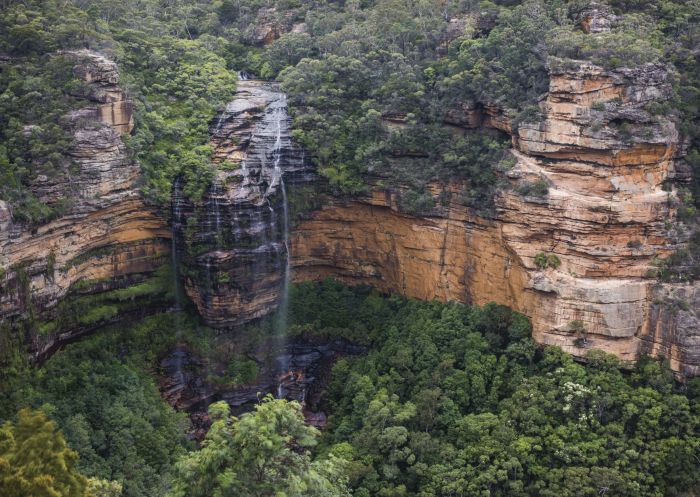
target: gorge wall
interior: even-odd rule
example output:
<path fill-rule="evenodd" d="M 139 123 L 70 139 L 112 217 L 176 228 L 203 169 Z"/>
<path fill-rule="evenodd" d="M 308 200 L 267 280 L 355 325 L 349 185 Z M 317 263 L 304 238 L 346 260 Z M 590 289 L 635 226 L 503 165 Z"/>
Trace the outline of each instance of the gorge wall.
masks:
<path fill-rule="evenodd" d="M 117 85 L 117 66 L 95 53 L 77 52 L 75 71 L 91 88 L 85 107 L 69 115 L 75 142 L 71 154 L 80 171 L 68 184 L 41 177 L 33 190 L 46 202 L 70 190 L 75 202 L 69 213 L 44 225 L 31 228 L 13 223 L 8 206 L 0 202 L 0 265 L 7 270 L 1 277 L 0 320 L 40 319 L 27 336 L 36 358 L 56 345 L 119 317 L 109 313 L 94 320 L 78 318 L 64 325 L 61 304 L 145 282 L 168 258 L 173 234 L 186 292 L 208 325 L 227 330 L 273 312 L 283 294 L 289 270 L 296 281 L 334 277 L 351 284 L 365 284 L 411 297 L 483 304 L 493 301 L 514 308 L 532 318 L 534 339 L 580 356 L 595 347 L 632 361 L 644 353 L 668 357 L 674 370 L 684 375 L 697 375 L 700 367 L 700 324 L 696 315 L 700 293 L 694 285 L 661 285 L 648 273 L 657 258 L 666 256 L 684 241 L 674 230 L 676 194 L 663 186 L 676 175 L 676 162 L 684 154 L 673 121 L 649 111 L 670 97 L 669 76 L 663 66 L 649 65 L 633 70 L 606 71 L 583 61 L 551 68 L 549 93 L 540 101 L 542 120 L 513 127 L 510 119 L 494 106 L 464 102 L 448 113 L 446 124 L 461 133 L 483 126 L 511 134 L 513 167 L 503 173 L 510 186 L 497 195 L 493 218 L 480 217 L 460 200 L 468 184 L 459 181 L 431 187 L 438 206 L 427 215 L 407 215 L 398 208 L 401 192 L 375 188 L 370 195 L 352 200 L 323 197 L 323 206 L 295 220 L 287 195 L 319 197 L 312 187 L 318 181 L 302 151 L 291 139 L 285 97 L 273 83 L 240 80 L 235 99 L 209 124 L 216 168 L 212 185 L 195 206 L 182 195 L 182 178 L 175 181 L 172 206 L 172 227 L 140 198 L 136 185 L 140 168 L 127 157 L 121 137 L 132 129 L 131 104 Z M 533 194 L 527 186 L 539 181 L 549 185 L 547 195 Z M 133 311 L 145 312 L 136 301 Z M 669 303 L 685 301 L 680 308 Z"/>
<path fill-rule="evenodd" d="M 650 113 L 651 104 L 669 99 L 671 88 L 665 68 L 651 65 L 634 70 L 605 71 L 586 62 L 577 62 L 572 69 L 551 69 L 550 93 L 539 103 L 543 118 L 536 124 L 522 124 L 512 133 L 510 121 L 492 108 L 465 103 L 460 111 L 450 113 L 450 124 L 469 128 L 483 125 L 511 133 L 515 165 L 506 175 L 512 187 L 498 194 L 494 219 L 482 219 L 459 202 L 459 192 L 467 186 L 455 183 L 447 187 L 450 202 L 428 217 L 407 216 L 398 211 L 397 193 L 376 191 L 368 198 L 347 202 L 331 202 L 298 226 L 292 239 L 293 273 L 296 280 L 336 277 L 350 284 L 367 284 L 415 298 L 449 300 L 481 304 L 492 301 L 512 307 L 532 318 L 534 338 L 540 343 L 556 345 L 579 357 L 592 348 L 602 349 L 626 360 L 634 360 L 643 352 L 669 357 L 673 369 L 686 375 L 698 374 L 697 290 L 692 286 L 681 291 L 691 303 L 686 310 L 668 309 L 659 292 L 677 292 L 677 288 L 662 289 L 650 273 L 655 259 L 667 255 L 679 246 L 673 228 L 675 193 L 662 187 L 674 174 L 674 158 L 679 155 L 677 130 L 668 118 Z M 529 195 L 522 185 L 539 180 L 549 184 L 548 194 L 541 196 Z M 537 255 L 557 257 L 547 268 L 537 264 Z M 444 190 L 435 184 L 435 199 Z"/>
<path fill-rule="evenodd" d="M 0 266 L 6 270 L 0 278 L 0 323 L 20 320 L 40 322 L 27 328 L 25 336 L 35 357 L 39 357 L 58 343 L 83 333 L 99 322 L 74 315 L 51 315 L 59 303 L 70 299 L 93 295 L 140 282 L 168 260 L 170 231 L 165 220 L 143 202 L 136 184 L 139 174 L 139 165 L 128 158 L 122 136 L 133 128 L 132 104 L 118 85 L 117 65 L 94 52 L 81 51 L 67 54 L 75 59 L 74 73 L 89 85 L 84 107 L 70 113 L 66 120 L 74 139 L 69 158 L 77 165 L 77 174 L 50 178 L 39 176 L 32 190 L 42 202 L 49 204 L 58 199 L 70 197 L 72 205 L 66 214 L 46 224 L 31 227 L 13 222 L 9 205 L 0 201 Z"/>

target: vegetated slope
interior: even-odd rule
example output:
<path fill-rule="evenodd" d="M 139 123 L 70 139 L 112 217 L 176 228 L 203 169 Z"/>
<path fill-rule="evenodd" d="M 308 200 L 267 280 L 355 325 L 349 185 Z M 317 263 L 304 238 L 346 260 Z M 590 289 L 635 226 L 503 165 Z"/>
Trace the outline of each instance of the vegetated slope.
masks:
<path fill-rule="evenodd" d="M 622 496 L 677 495 L 698 490 L 700 473 L 696 457 L 700 433 L 698 380 L 682 386 L 675 384 L 669 370 L 661 363 L 643 359 L 632 371 L 623 372 L 617 359 L 597 351 L 584 366 L 556 348 L 537 349 L 531 338 L 528 320 L 504 307 L 491 305 L 481 308 L 389 298 L 370 290 L 349 289 L 329 280 L 320 284 L 302 284 L 294 289 L 291 308 L 293 319 L 309 333 L 361 337 L 373 343 L 367 356 L 343 359 L 334 367 L 325 402 L 331 414 L 321 450 L 335 452 L 351 460 L 351 480 L 355 496 L 388 495 L 596 496 L 605 493 Z"/>
<path fill-rule="evenodd" d="M 381 294 L 369 288 L 349 288 L 330 280 L 293 286 L 290 297 L 290 333 L 317 339 L 343 337 L 370 347 L 367 354 L 337 361 L 321 404 L 330 416 L 319 445 L 309 439 L 301 442 L 321 464 L 333 454 L 333 472 L 342 471 L 355 495 L 431 495 L 478 494 L 490 491 L 492 496 L 597 495 L 603 490 L 620 496 L 675 495 L 698 490 L 697 446 L 700 439 L 700 418 L 697 413 L 700 388 L 697 379 L 685 385 L 677 384 L 664 363 L 643 360 L 632 371 L 622 371 L 616 358 L 597 352 L 582 366 L 556 348 L 538 348 L 530 337 L 530 326 L 526 318 L 498 305 L 479 307 L 410 300 Z M 5 409 L 28 405 L 40 407 L 56 420 L 70 446 L 81 454 L 77 467 L 84 475 L 122 483 L 124 496 L 161 495 L 170 487 L 174 463 L 183 452 L 182 418 L 171 411 L 158 396 L 149 375 L 163 351 L 178 340 L 169 332 L 177 318 L 187 331 L 180 339 L 203 351 L 214 335 L 191 320 L 169 314 L 154 316 L 128 330 L 116 329 L 72 345 L 49 360 L 43 369 L 26 378 L 19 401 Z M 274 480 L 250 480 L 251 472 L 239 473 L 245 462 L 236 463 L 237 439 L 227 440 L 229 431 L 211 435 L 207 448 L 191 452 L 179 466 L 177 491 L 201 492 L 215 484 L 260 489 Z M 285 457 L 270 430 L 282 429 L 299 416 L 298 407 L 281 405 L 265 408 L 269 416 L 245 422 L 262 427 L 274 443 L 266 451 L 271 460 Z M 304 477 L 304 467 L 273 484 L 285 489 L 292 476 Z M 235 471 L 236 480 L 225 480 L 225 467 Z"/>
<path fill-rule="evenodd" d="M 538 1 L 489 3 L 381 1 L 323 2 L 144 2 L 4 2 L 0 20 L 0 163 L 2 207 L 17 222 L 36 226 L 70 212 L 70 201 L 37 196 L 36 181 L 70 178 L 69 139 L 60 117 L 80 106 L 81 83 L 70 76 L 59 50 L 89 47 L 112 55 L 122 68 L 123 82 L 136 102 L 136 128 L 129 144 L 143 171 L 143 195 L 162 206 L 168 205 L 174 178 L 184 176 L 191 200 L 201 198 L 212 176 L 208 123 L 233 92 L 236 69 L 281 79 L 295 111 L 296 136 L 308 149 L 336 195 L 366 192 L 368 177 L 392 187 L 408 185 L 401 209 L 419 213 L 434 206 L 424 187 L 432 180 L 470 180 L 469 203 L 488 216 L 506 141 L 499 134 L 477 133 L 455 140 L 443 127 L 448 110 L 463 97 L 489 109 L 500 108 L 516 126 L 538 120 L 537 99 L 547 87 L 547 67 L 553 60 L 586 59 L 611 69 L 662 60 L 676 67 L 675 98 L 668 106 L 648 110 L 680 120 L 691 168 L 696 167 L 698 2 L 667 1 L 599 3 L 591 14 L 591 2 Z M 461 306 L 410 302 L 324 286 L 302 286 L 296 321 L 315 332 L 364 337 L 377 348 L 366 359 L 339 363 L 327 398 L 332 417 L 325 447 L 351 461 L 352 483 L 359 495 L 446 495 L 484 491 L 504 495 L 668 495 L 697 490 L 697 396 L 693 382 L 684 393 L 657 363 L 642 361 L 631 375 L 622 374 L 616 361 L 594 354 L 586 367 L 551 349 L 537 355 L 521 318 L 499 308 L 476 311 Z M 36 393 L 15 396 L 18 405 L 51 403 L 71 445 L 85 452 L 83 471 L 123 481 L 128 496 L 164 492 L 170 464 L 180 449 L 171 411 L 139 425 L 121 406 L 136 398 L 135 412 L 160 412 L 155 390 L 142 371 L 124 370 L 115 344 L 98 360 L 74 361 L 62 354 L 42 372 L 57 367 L 57 377 L 36 380 Z M 697 274 L 695 243 L 660 270 L 661 277 L 679 281 Z M 82 391 L 94 392 L 89 401 L 109 400 L 85 421 L 73 409 L 86 403 Z M 690 225 L 696 217 L 691 191 L 682 194 L 681 220 Z M 80 317 L 90 320 L 113 312 L 106 304 Z M 104 421 L 114 403 L 125 419 Z M 166 439 L 157 461 L 146 453 Z M 103 423 L 115 439 L 114 445 L 104 444 Z M 144 459 L 136 471 L 123 461 Z M 2 347 L 13 360 L 14 347 Z M 21 280 L 19 266 L 11 273 Z"/>
<path fill-rule="evenodd" d="M 430 179 L 464 175 L 474 181 L 474 205 L 479 207 L 495 184 L 497 137 L 453 141 L 442 125 L 447 112 L 467 98 L 503 109 L 517 123 L 537 119 L 537 100 L 547 89 L 547 67 L 552 57 L 590 61 L 611 69 L 664 60 L 677 68 L 677 99 L 662 112 L 678 114 L 690 144 L 690 163 L 697 162 L 695 148 L 697 109 L 697 59 L 693 53 L 700 7 L 694 2 L 658 0 L 636 4 L 614 0 L 608 3 L 577 0 L 529 0 L 522 2 L 423 1 L 287 2 L 221 0 L 217 2 L 170 2 L 163 8 L 156 1 L 120 2 L 118 6 L 98 1 L 77 2 L 59 6 L 56 2 L 9 2 L 0 22 L 4 33 L 0 49 L 10 57 L 21 57 L 20 65 L 4 73 L 4 119 L 25 125 L 54 115 L 61 98 L 52 98 L 52 93 L 65 94 L 64 76 L 55 79 L 55 68 L 37 63 L 48 54 L 61 49 L 87 46 L 113 56 L 125 74 L 124 79 L 137 104 L 137 125 L 132 145 L 146 175 L 144 190 L 151 198 L 167 203 L 172 179 L 179 173 L 187 174 L 191 196 L 200 196 L 210 176 L 206 128 L 216 105 L 223 104 L 233 88 L 231 70 L 251 71 L 262 78 L 280 77 L 296 111 L 296 135 L 338 192 L 355 192 L 365 190 L 364 173 L 383 173 L 390 182 L 410 182 L 418 196 L 406 207 L 416 209 L 421 206 L 420 188 Z M 47 161 L 48 153 L 32 158 L 19 131 L 16 125 L 3 128 L 11 194 L 29 208 L 33 201 L 22 188 L 37 173 L 36 168 L 61 169 L 57 163 Z M 38 93 L 47 109 L 37 116 L 37 104 L 21 105 L 29 92 Z M 50 152 L 60 153 L 66 144 L 58 136 L 50 141 Z M 37 205 L 24 217 L 39 220 L 48 215 Z M 395 164 L 390 157 L 407 153 L 417 160 Z M 400 126 L 388 126 L 382 119 L 397 120 Z M 19 71 L 32 77 L 22 84 Z M 53 133 L 48 125 L 35 132 Z"/>

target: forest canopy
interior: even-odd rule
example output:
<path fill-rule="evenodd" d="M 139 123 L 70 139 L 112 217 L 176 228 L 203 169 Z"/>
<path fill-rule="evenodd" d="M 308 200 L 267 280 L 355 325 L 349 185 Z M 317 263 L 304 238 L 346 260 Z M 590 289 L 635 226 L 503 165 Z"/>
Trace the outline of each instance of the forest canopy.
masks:
<path fill-rule="evenodd" d="M 498 165 L 502 157 L 491 153 L 493 141 L 505 140 L 497 135 L 474 131 L 469 143 L 482 142 L 489 153 L 466 153 L 443 128 L 446 114 L 466 100 L 499 107 L 515 124 L 539 119 L 536 103 L 548 86 L 548 66 L 553 59 L 585 59 L 611 69 L 665 60 L 677 73 L 673 109 L 689 142 L 689 164 L 696 165 L 698 126 L 698 59 L 695 49 L 699 36 L 700 7 L 696 1 L 656 0 L 645 2 L 609 1 L 607 7 L 615 20 L 610 31 L 587 35 L 581 28 L 581 13 L 594 4 L 583 0 L 474 1 L 460 0 L 239 1 L 130 0 L 125 2 L 36 0 L 4 1 L 0 21 L 0 54 L 4 54 L 0 85 L 0 160 L 3 195 L 13 203 L 16 219 L 38 223 L 66 211 L 71 203 L 45 205 L 32 195 L 31 183 L 38 174 L 67 174 L 72 164 L 64 158 L 72 137 L 57 123 L 68 108 L 83 105 L 65 89 L 76 82 L 57 76 L 53 55 L 61 49 L 88 48 L 104 53 L 119 64 L 124 86 L 136 103 L 136 128 L 129 144 L 144 173 L 143 193 L 156 203 L 167 204 L 174 177 L 184 175 L 187 195 L 197 200 L 212 178 L 207 129 L 216 112 L 233 94 L 237 71 L 280 80 L 289 100 L 294 118 L 294 132 L 336 194 L 361 193 L 374 183 L 409 189 L 402 208 L 416 212 L 432 208 L 423 192 L 428 181 L 457 179 L 469 182 L 471 193 L 463 200 L 488 215 L 493 196 L 498 187 Z M 32 134 L 21 131 L 32 124 Z M 470 167 L 454 167 L 466 161 Z"/>
<path fill-rule="evenodd" d="M 597 351 L 578 362 L 558 349 L 535 345 L 527 318 L 504 307 L 416 301 L 326 281 L 292 286 L 289 304 L 290 336 L 304 341 L 342 339 L 363 346 L 363 355 L 343 357 L 330 366 L 319 405 L 329 415 L 323 433 L 307 425 L 299 403 L 262 398 L 246 414 L 232 414 L 225 404 L 213 403 L 206 416 L 212 427 L 200 444 L 188 439 L 189 420 L 165 402 L 159 392 L 160 359 L 178 341 L 205 357 L 215 334 L 178 306 L 141 321 L 115 326 L 66 347 L 39 368 L 30 368 L 19 351 L 8 346 L 13 367 L 0 372 L 0 438 L 0 494 L 12 496 L 177 497 L 188 495 L 443 497 L 463 495 L 515 497 L 676 496 L 700 493 L 700 380 L 677 383 L 664 360 L 641 359 L 634 367 Z M 10 206 L 13 222 L 36 226 L 72 212 L 73 191 L 55 200 L 37 195 L 37 180 L 69 179 L 80 171 L 71 157 L 75 131 L 65 116 L 87 105 L 84 84 L 74 73 L 73 49 L 91 49 L 118 63 L 121 86 L 135 105 L 135 129 L 124 141 L 141 170 L 140 190 L 146 201 L 167 210 L 175 178 L 184 178 L 184 194 L 197 203 L 213 178 L 209 126 L 235 92 L 239 71 L 278 82 L 288 95 L 294 135 L 316 166 L 330 194 L 342 197 L 363 194 L 375 186 L 400 191 L 399 207 L 407 213 L 432 213 L 436 203 L 426 186 L 454 181 L 465 185 L 459 201 L 484 217 L 492 216 L 503 173 L 513 164 L 510 135 L 496 130 L 456 131 L 450 127 L 454 109 L 498 109 L 514 129 L 542 118 L 538 104 L 549 86 L 549 70 L 585 60 L 612 71 L 663 62 L 669 69 L 673 98 L 652 110 L 676 122 L 692 179 L 680 195 L 679 220 L 690 225 L 696 222 L 700 185 L 700 0 L 610 0 L 594 4 L 609 13 L 611 30 L 593 34 L 582 30 L 582 16 L 593 0 L 0 0 L 0 200 Z M 86 295 L 79 306 L 67 298 L 58 308 L 81 325 L 118 313 L 110 298 L 139 306 L 127 287 L 100 296 Z M 660 280 L 677 282 L 700 277 L 700 235 L 695 232 L 688 245 L 655 268 Z M 248 357 L 230 363 L 218 382 L 237 385 L 254 381 L 262 366 Z M 547 182 L 524 184 L 521 195 L 546 197 Z M 534 259 L 539 269 L 557 268 L 560 260 L 541 251 Z M 169 299 L 167 284 L 143 282 L 154 299 Z M 181 336 L 172 336 L 176 325 L 187 329 Z M 265 321 L 251 332 L 265 335 Z"/>
<path fill-rule="evenodd" d="M 369 288 L 350 288 L 331 280 L 292 286 L 289 305 L 290 339 L 311 341 L 344 339 L 365 347 L 366 353 L 339 359 L 333 367 L 318 407 L 330 415 L 323 433 L 305 424 L 299 403 L 261 398 L 251 414 L 232 416 L 226 404 L 211 404 L 208 415 L 214 424 L 199 447 L 185 439 L 186 420 L 162 400 L 152 378 L 164 353 L 178 341 L 203 359 L 223 353 L 214 345 L 216 333 L 201 326 L 195 317 L 159 314 L 132 326 L 119 325 L 70 346 L 53 357 L 40 369 L 25 372 L 13 400 L 2 397 L 0 409 L 8 420 L 23 406 L 42 410 L 45 414 L 20 413 L 17 423 L 38 423 L 35 438 L 21 442 L 11 422 L 0 429 L 0 486 L 7 473 L 2 458 L 10 460 L 10 475 L 20 460 L 13 455 L 18 443 L 32 444 L 49 435 L 56 439 L 48 464 L 56 458 L 68 458 L 66 484 L 84 486 L 86 477 L 101 489 L 120 488 L 122 497 L 221 495 L 265 496 L 277 491 L 290 495 L 421 496 L 483 495 L 502 496 L 666 496 L 697 492 L 700 488 L 700 380 L 677 383 L 664 361 L 642 359 L 631 369 L 605 353 L 592 351 L 583 365 L 557 348 L 535 346 L 527 318 L 499 305 L 472 307 L 454 303 L 422 302 L 382 294 Z M 274 327 L 263 323 L 249 329 L 251 344 L 259 343 Z M 183 328 L 182 336 L 171 333 L 176 319 Z"/>

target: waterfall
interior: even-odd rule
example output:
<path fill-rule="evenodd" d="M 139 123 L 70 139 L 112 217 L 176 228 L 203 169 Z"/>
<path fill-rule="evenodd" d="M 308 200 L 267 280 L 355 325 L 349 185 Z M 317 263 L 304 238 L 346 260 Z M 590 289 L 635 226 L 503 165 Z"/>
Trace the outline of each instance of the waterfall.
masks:
<path fill-rule="evenodd" d="M 211 123 L 210 130 L 215 136 L 216 158 L 240 164 L 239 169 L 225 168 L 217 169 L 217 181 L 210 187 L 207 206 L 206 244 L 210 251 L 197 257 L 202 277 L 201 286 L 210 288 L 210 295 L 227 303 L 234 295 L 241 300 L 230 306 L 212 309 L 209 301 L 195 301 L 200 308 L 211 312 L 212 319 L 219 319 L 218 326 L 224 321 L 235 326 L 269 313 L 275 341 L 274 377 L 271 392 L 280 396 L 289 396 L 296 377 L 295 366 L 287 353 L 287 314 L 291 276 L 290 259 L 290 221 L 289 198 L 285 183 L 290 183 L 289 174 L 300 170 L 304 160 L 302 152 L 290 139 L 286 97 L 276 84 L 248 80 L 251 76 L 241 71 L 237 98 L 227 104 L 224 119 L 220 116 Z M 217 289 L 217 273 L 227 271 L 228 280 Z M 210 236 L 217 236 L 215 249 Z"/>
<path fill-rule="evenodd" d="M 214 217 L 214 234 L 216 246 L 217 251 L 220 247 L 221 235 L 221 222 L 220 201 L 219 197 L 220 189 L 219 185 L 216 179 L 214 179 L 210 191 L 210 200 L 213 205 Z"/>
<path fill-rule="evenodd" d="M 215 178 L 209 190 L 209 201 L 207 205 L 209 209 L 207 217 L 208 231 L 213 240 L 213 249 L 208 253 L 203 256 L 205 269 L 206 296 L 211 300 L 213 293 L 212 267 L 214 258 L 213 252 L 218 252 L 220 245 L 220 227 L 221 221 L 219 199 L 219 186 Z"/>
<path fill-rule="evenodd" d="M 288 301 L 291 271 L 290 266 L 289 237 L 289 221 L 288 202 L 281 164 L 283 155 L 282 132 L 282 123 L 287 118 L 286 107 L 286 95 L 281 95 L 279 99 L 273 103 L 273 108 L 275 124 L 275 140 L 272 148 L 273 170 L 272 180 L 265 194 L 266 199 L 276 186 L 280 190 L 282 198 L 282 223 L 284 252 L 280 255 L 285 261 L 282 287 L 280 293 L 275 324 L 276 331 L 283 344 L 286 342 Z M 279 365 L 281 370 L 279 375 L 277 395 L 279 399 L 285 395 L 281 379 L 289 370 L 289 364 L 284 353 Z"/>
<path fill-rule="evenodd" d="M 182 309 L 182 295 L 179 270 L 180 266 L 180 262 L 177 244 L 178 229 L 182 227 L 182 203 L 181 178 L 179 177 L 174 181 L 173 188 L 172 223 L 171 230 L 171 262 L 173 267 L 174 281 L 175 305 L 175 310 L 179 313 Z"/>
<path fill-rule="evenodd" d="M 177 177 L 174 182 L 172 196 L 173 200 L 172 205 L 171 247 L 171 262 L 173 270 L 174 288 L 174 297 L 175 301 L 174 310 L 174 323 L 177 340 L 180 343 L 183 331 L 182 320 L 183 298 L 180 277 L 180 261 L 177 242 L 178 230 L 182 228 L 182 201 L 181 178 Z M 184 377 L 182 369 L 182 354 L 176 354 L 176 371 L 175 375 L 176 381 L 180 383 L 184 382 Z"/>
<path fill-rule="evenodd" d="M 215 134 L 218 133 L 221 128 L 222 125 L 226 115 L 225 111 L 222 111 L 219 116 L 215 130 Z"/>

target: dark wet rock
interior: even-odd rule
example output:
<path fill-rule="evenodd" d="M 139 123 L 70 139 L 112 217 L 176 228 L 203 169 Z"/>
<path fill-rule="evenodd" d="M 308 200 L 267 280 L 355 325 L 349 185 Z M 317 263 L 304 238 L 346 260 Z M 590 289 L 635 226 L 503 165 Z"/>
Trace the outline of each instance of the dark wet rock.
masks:
<path fill-rule="evenodd" d="M 276 84 L 254 80 L 241 80 L 235 97 L 209 125 L 214 152 L 213 159 L 218 166 L 213 184 L 199 205 L 193 205 L 184 198 L 180 189 L 175 189 L 173 202 L 182 206 L 184 221 L 179 227 L 177 235 L 186 271 L 185 285 L 187 292 L 208 325 L 217 328 L 236 327 L 275 311 L 284 289 L 288 254 L 285 229 L 288 225 L 285 187 L 314 180 L 313 169 L 305 158 L 303 150 L 292 140 L 286 98 Z"/>
<path fill-rule="evenodd" d="M 198 357 L 185 345 L 180 344 L 160 361 L 161 378 L 158 386 L 168 402 L 179 410 L 188 412 L 199 425 L 192 434 L 198 438 L 206 424 L 205 414 L 209 404 L 221 400 L 227 401 L 234 413 L 245 412 L 266 395 L 298 401 L 304 406 L 305 414 L 311 423 L 322 427 L 325 423 L 325 414 L 319 411 L 321 393 L 324 388 L 335 360 L 342 356 L 362 354 L 367 348 L 339 339 L 309 342 L 299 339 L 269 352 L 270 342 L 262 344 L 253 356 L 259 367 L 259 374 L 252 383 L 243 385 L 216 385 L 210 381 L 209 375 L 216 376 L 222 372 L 213 365 L 208 370 L 205 359 Z"/>

